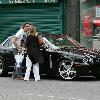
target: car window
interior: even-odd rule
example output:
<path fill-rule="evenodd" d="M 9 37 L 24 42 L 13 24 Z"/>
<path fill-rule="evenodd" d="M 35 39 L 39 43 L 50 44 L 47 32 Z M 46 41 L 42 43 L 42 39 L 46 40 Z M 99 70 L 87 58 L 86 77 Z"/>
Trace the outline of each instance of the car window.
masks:
<path fill-rule="evenodd" d="M 52 43 L 59 47 L 65 47 L 70 46 L 74 46 L 72 43 L 65 38 L 53 36 L 47 36 L 47 39 Z"/>
<path fill-rule="evenodd" d="M 6 48 L 12 48 L 12 43 L 11 38 L 8 39 L 3 42 L 3 47 Z"/>
<path fill-rule="evenodd" d="M 73 46 L 69 41 L 64 39 L 65 38 L 58 38 L 55 40 L 56 42 L 55 41 L 56 45 L 61 46 Z"/>

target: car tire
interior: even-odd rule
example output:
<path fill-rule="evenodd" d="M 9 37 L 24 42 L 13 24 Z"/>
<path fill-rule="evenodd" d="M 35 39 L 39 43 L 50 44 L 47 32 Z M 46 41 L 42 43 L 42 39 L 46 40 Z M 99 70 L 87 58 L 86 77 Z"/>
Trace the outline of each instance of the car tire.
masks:
<path fill-rule="evenodd" d="M 59 73 L 62 79 L 67 80 L 71 80 L 76 78 L 76 71 L 74 67 L 73 66 L 73 61 L 72 61 L 69 59 L 65 60 L 62 60 L 59 64 Z"/>
<path fill-rule="evenodd" d="M 6 76 L 7 75 L 7 71 L 4 67 L 3 57 L 1 55 L 0 57 L 0 76 Z"/>

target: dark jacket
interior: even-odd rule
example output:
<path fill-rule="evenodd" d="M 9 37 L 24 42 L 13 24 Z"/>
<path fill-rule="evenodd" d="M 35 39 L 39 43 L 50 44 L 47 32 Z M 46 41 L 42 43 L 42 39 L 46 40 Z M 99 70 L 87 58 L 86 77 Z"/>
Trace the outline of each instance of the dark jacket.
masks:
<path fill-rule="evenodd" d="M 38 44 L 38 36 L 29 35 L 28 37 L 27 35 L 26 42 L 27 53 L 31 61 L 35 64 L 37 62 L 40 64 L 44 62 L 44 60 L 42 52 L 40 50 L 40 46 Z"/>

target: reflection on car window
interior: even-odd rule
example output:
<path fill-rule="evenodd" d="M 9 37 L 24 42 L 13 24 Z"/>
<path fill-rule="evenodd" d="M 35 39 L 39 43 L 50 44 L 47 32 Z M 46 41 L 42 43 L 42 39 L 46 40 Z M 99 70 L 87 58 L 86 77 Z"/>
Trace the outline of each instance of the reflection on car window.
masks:
<path fill-rule="evenodd" d="M 8 38 L 5 42 L 4 40 L 3 47 L 6 48 L 11 48 L 12 46 L 11 37 L 9 40 Z"/>

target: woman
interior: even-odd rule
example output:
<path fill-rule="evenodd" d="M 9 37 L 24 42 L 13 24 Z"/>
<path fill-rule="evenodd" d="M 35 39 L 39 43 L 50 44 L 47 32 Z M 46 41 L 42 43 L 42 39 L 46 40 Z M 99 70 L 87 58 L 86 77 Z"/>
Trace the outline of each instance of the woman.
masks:
<path fill-rule="evenodd" d="M 29 61 L 28 63 L 30 62 L 30 64 L 27 64 L 25 65 L 28 66 L 28 65 L 31 66 L 31 64 L 32 61 L 33 66 L 33 70 L 35 81 L 36 81 L 40 80 L 39 69 L 39 64 L 43 63 L 44 61 L 44 59 L 41 51 L 40 50 L 40 44 L 38 43 L 39 41 L 40 40 L 36 31 L 36 28 L 33 26 L 32 26 L 30 31 L 30 35 L 27 36 L 26 40 L 26 44 L 27 52 L 28 56 L 31 61 L 31 62 Z M 24 79 L 25 80 L 29 80 L 29 78 L 30 72 L 28 72 L 32 69 L 27 67 L 25 76 Z"/>

